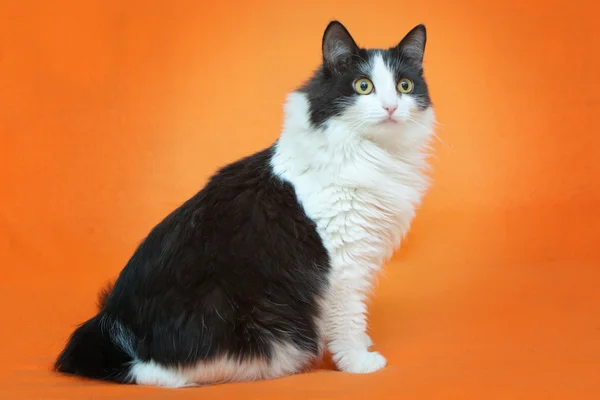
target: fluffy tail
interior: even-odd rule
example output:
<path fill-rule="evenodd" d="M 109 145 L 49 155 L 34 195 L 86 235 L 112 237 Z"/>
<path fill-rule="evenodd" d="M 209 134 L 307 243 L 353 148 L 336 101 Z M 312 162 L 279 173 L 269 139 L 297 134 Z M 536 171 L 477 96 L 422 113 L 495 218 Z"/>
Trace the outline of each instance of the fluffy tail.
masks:
<path fill-rule="evenodd" d="M 60 372 L 91 378 L 126 383 L 132 383 L 129 377 L 130 365 L 133 360 L 132 345 L 133 338 L 120 323 L 112 321 L 102 313 L 82 324 L 71 336 L 65 348 L 59 356 L 55 363 L 55 369 Z"/>

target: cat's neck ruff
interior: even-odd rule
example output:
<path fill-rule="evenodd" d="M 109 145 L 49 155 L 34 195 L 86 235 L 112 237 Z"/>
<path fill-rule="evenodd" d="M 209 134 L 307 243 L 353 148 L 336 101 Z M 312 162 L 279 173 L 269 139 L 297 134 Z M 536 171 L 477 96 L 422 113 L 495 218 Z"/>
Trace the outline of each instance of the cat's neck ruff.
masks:
<path fill-rule="evenodd" d="M 342 119 L 333 118 L 322 128 L 315 129 L 310 123 L 308 102 L 304 93 L 292 92 L 288 97 L 285 107 L 285 115 L 282 133 L 276 145 L 273 165 L 277 174 L 286 177 L 306 175 L 323 182 L 332 183 L 352 187 L 370 189 L 383 192 L 393 183 L 408 185 L 419 199 L 421 194 L 427 189 L 428 181 L 426 176 L 429 141 L 432 135 L 435 116 L 432 107 L 425 114 L 424 120 L 406 124 L 396 131 L 390 130 L 390 135 L 377 135 L 379 142 L 373 140 L 368 131 L 360 132 Z"/>
<path fill-rule="evenodd" d="M 368 266 L 364 273 L 378 269 L 383 262 L 390 257 L 408 231 L 422 197 L 428 186 L 426 157 L 434 119 L 433 109 L 424 113 L 427 119 L 413 125 L 406 125 L 404 131 L 396 133 L 396 140 L 378 143 L 369 138 L 369 132 L 355 132 L 344 120 L 332 118 L 322 129 L 316 129 L 310 124 L 307 99 L 303 93 L 291 93 L 286 104 L 283 131 L 275 147 L 271 163 L 274 173 L 293 185 L 299 200 L 309 217 L 315 222 L 328 250 L 340 257 L 332 257 L 334 265 L 349 257 Z M 360 239 L 370 243 L 359 247 L 348 247 L 349 243 L 356 243 Z M 378 138 L 387 137 L 379 132 Z"/>

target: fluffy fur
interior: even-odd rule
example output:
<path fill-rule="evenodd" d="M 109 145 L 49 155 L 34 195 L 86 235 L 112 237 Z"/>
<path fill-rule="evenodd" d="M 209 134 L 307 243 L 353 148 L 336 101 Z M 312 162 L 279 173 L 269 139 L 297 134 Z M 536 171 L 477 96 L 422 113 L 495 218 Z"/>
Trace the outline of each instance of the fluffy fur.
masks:
<path fill-rule="evenodd" d="M 340 22 L 332 22 L 326 29 L 322 42 L 323 64 L 306 84 L 288 96 L 282 134 L 273 146 L 221 169 L 203 189 L 156 226 L 135 252 L 108 295 L 104 295 L 98 315 L 78 327 L 56 363 L 57 371 L 118 382 L 173 387 L 273 378 L 300 372 L 310 367 L 327 346 L 339 370 L 355 373 L 370 373 L 386 366 L 383 355 L 368 350 L 372 343 L 367 331 L 365 301 L 374 277 L 408 231 L 427 186 L 426 157 L 435 117 L 421 67 L 426 39 L 424 26 L 416 26 L 397 46 L 386 50 L 360 49 Z M 358 95 L 354 84 L 363 77 L 371 80 L 373 92 Z M 396 84 L 405 77 L 412 82 L 412 92 L 401 94 Z"/>

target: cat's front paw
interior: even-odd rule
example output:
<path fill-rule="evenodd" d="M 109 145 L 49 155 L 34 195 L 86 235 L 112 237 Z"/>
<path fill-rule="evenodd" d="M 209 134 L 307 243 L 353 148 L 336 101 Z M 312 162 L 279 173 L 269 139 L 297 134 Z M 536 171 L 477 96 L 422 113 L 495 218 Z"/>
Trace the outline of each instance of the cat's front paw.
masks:
<path fill-rule="evenodd" d="M 385 367 L 387 363 L 387 361 L 384 356 L 377 352 L 371 352 L 365 350 L 361 351 L 353 351 L 343 354 L 337 354 L 333 356 L 333 358 L 339 370 L 350 373 L 369 373 L 374 372 Z"/>

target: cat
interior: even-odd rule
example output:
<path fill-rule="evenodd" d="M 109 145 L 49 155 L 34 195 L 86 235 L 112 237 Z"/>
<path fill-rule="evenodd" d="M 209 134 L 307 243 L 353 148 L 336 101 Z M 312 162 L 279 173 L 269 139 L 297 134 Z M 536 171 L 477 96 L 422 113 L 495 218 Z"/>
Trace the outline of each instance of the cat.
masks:
<path fill-rule="evenodd" d="M 54 364 L 56 371 L 108 381 L 167 387 L 180 387 L 274 378 L 309 370 L 327 349 L 338 369 L 350 373 L 370 373 L 387 366 L 384 356 L 368 349 L 374 344 L 367 332 L 366 300 L 378 271 L 400 244 L 429 185 L 426 162 L 436 117 L 422 70 L 427 33 L 424 25 L 415 26 L 396 46 L 385 50 L 359 48 L 345 26 L 334 20 L 325 29 L 322 41 L 322 64 L 305 84 L 288 95 L 282 133 L 272 146 L 226 166 L 213 175 L 205 187 L 155 226 L 135 251 L 111 289 L 105 292 L 98 314 L 77 328 Z"/>

